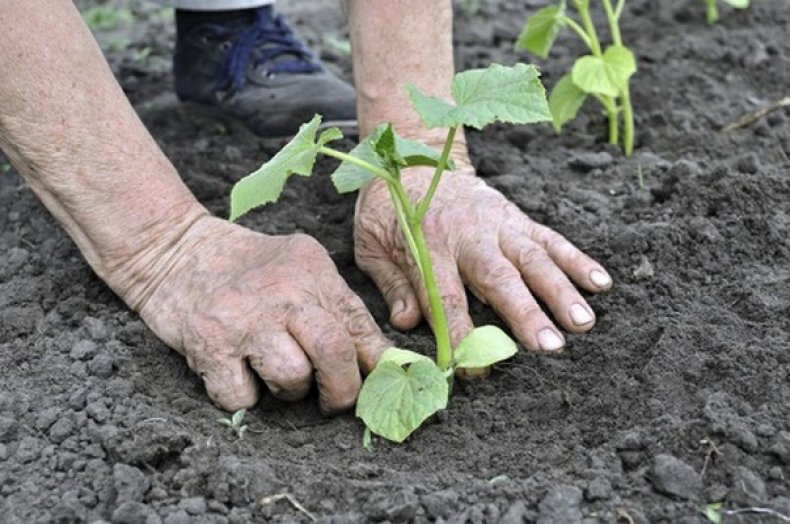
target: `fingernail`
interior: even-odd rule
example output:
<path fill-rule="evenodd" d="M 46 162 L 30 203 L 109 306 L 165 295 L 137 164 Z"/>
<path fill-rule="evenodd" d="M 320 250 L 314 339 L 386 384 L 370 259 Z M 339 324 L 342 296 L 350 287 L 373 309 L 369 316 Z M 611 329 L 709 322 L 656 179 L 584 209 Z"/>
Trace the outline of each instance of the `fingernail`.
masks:
<path fill-rule="evenodd" d="M 583 306 L 579 304 L 574 304 L 570 307 L 569 312 L 570 316 L 574 324 L 578 326 L 584 325 L 590 323 L 593 319 L 593 317 L 587 309 Z"/>
<path fill-rule="evenodd" d="M 612 283 L 611 277 L 607 274 L 601 271 L 597 270 L 593 270 L 590 274 L 590 279 L 594 285 L 600 288 L 605 288 L 609 287 Z"/>
<path fill-rule="evenodd" d="M 401 313 L 406 309 L 406 302 L 401 299 L 397 299 L 393 305 L 391 316 L 393 317 L 397 316 Z"/>
<path fill-rule="evenodd" d="M 564 343 L 561 337 L 555 333 L 552 329 L 547 328 L 539 331 L 537 338 L 541 350 L 546 351 L 556 351 L 563 347 Z"/>

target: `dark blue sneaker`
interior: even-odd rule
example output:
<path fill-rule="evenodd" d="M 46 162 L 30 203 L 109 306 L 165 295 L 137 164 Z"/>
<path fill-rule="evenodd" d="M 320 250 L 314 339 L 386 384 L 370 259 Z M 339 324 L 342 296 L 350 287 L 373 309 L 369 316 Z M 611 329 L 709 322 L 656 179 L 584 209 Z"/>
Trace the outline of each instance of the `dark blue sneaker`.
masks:
<path fill-rule="evenodd" d="M 217 107 L 224 112 L 240 119 L 255 133 L 264 137 L 284 137 L 294 135 L 301 124 L 309 120 L 317 113 L 324 115 L 324 126 L 339 126 L 347 133 L 356 133 L 355 91 L 351 86 L 329 73 L 314 55 L 300 40 L 281 16 L 274 13 L 271 5 L 252 10 L 247 18 L 216 23 L 201 23 L 178 35 L 173 64 L 176 93 L 181 100 Z"/>

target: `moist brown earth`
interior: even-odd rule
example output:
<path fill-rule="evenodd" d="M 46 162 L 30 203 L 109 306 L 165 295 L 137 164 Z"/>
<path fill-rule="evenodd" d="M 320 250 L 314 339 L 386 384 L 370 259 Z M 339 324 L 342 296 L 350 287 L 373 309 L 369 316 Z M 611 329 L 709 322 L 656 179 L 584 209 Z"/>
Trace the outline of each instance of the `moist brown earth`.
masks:
<path fill-rule="evenodd" d="M 361 448 L 362 425 L 351 414 L 327 419 L 319 414 L 315 396 L 291 405 L 266 397 L 245 417 L 250 429 L 242 441 L 215 421 L 225 414 L 211 406 L 199 381 L 91 271 L 73 244 L 8 166 L 0 180 L 0 522 L 307 522 L 309 517 L 284 498 L 261 504 L 261 497 L 287 493 L 323 522 L 403 521 L 584 523 L 706 522 L 705 506 L 722 500 L 728 510 L 762 507 L 790 516 L 790 214 L 790 124 L 787 111 L 777 112 L 747 128 L 723 135 L 717 129 L 748 111 L 790 94 L 790 11 L 786 0 L 760 0 L 743 12 L 723 8 L 719 25 L 706 25 L 703 2 L 629 1 L 622 22 L 624 38 L 639 58 L 632 89 L 638 128 L 637 151 L 629 160 L 604 142 L 605 124 L 598 108 L 589 103 L 561 137 L 548 126 L 505 126 L 469 133 L 473 158 L 481 175 L 535 219 L 564 234 L 611 270 L 617 284 L 610 293 L 589 298 L 599 322 L 591 334 L 570 337 L 567 351 L 555 358 L 523 352 L 482 381 L 458 385 L 450 406 L 401 446 L 374 439 L 374 452 Z M 200 200 L 218 215 L 227 215 L 230 185 L 273 154 L 283 142 L 260 141 L 237 124 L 174 102 L 169 61 L 173 43 L 172 15 L 151 4 L 135 3 L 136 24 L 98 34 L 116 75 L 149 128 Z M 243 223 L 265 234 L 307 232 L 319 240 L 395 342 L 431 353 L 432 340 L 426 327 L 402 335 L 388 326 L 386 306 L 372 283 L 354 267 L 351 235 L 354 198 L 335 195 L 327 177 L 334 163 L 321 160 L 314 178 L 294 180 L 280 203 L 253 214 Z M 542 2 L 490 0 L 475 14 L 458 12 L 455 37 L 459 69 L 531 59 L 511 49 L 524 18 Z M 349 76 L 349 57 L 333 42 L 346 38 L 342 15 L 335 2 L 296 2 L 285 7 L 306 38 L 339 73 Z M 550 60 L 540 63 L 546 85 L 551 86 L 583 50 L 573 34 L 561 35 Z M 724 516 L 724 522 L 781 522 L 767 513 Z M 472 300 L 475 322 L 497 322 L 490 309 Z"/>

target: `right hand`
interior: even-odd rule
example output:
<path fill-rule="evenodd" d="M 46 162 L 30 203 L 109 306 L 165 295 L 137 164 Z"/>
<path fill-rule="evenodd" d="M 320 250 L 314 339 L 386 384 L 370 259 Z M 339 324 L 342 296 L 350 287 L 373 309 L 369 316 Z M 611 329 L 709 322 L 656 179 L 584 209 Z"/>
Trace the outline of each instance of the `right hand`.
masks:
<path fill-rule="evenodd" d="M 344 282 L 324 248 L 314 239 L 306 235 L 274 236 L 263 235 L 216 218 L 205 217 L 198 220 L 179 242 L 165 276 L 139 307 L 143 321 L 168 345 L 186 357 L 189 367 L 203 378 L 209 398 L 228 412 L 253 406 L 260 394 L 254 370 L 278 399 L 293 400 L 302 399 L 310 390 L 314 370 L 319 388 L 321 409 L 326 413 L 339 412 L 353 407 L 361 385 L 360 367 L 364 373 L 371 371 L 382 351 L 390 345 L 361 301 Z"/>

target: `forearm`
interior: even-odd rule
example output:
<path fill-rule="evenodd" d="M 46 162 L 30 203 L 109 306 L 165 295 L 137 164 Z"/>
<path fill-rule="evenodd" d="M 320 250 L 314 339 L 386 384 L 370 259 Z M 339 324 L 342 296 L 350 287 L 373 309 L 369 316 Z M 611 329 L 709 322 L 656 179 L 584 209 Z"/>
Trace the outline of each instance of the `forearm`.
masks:
<path fill-rule="evenodd" d="M 109 69 L 99 49 L 72 3 L 66 0 L 52 0 L 44 9 L 36 2 L 16 0 L 6 3 L 0 13 L 0 25 L 6 29 L 0 44 L 0 146 L 47 208 L 65 228 L 95 271 L 135 309 L 140 306 L 157 282 L 157 276 L 166 274 L 175 256 L 173 252 L 187 230 L 207 212 L 193 197 L 137 117 Z"/>
<path fill-rule="evenodd" d="M 391 121 L 398 132 L 406 136 L 418 137 L 436 148 L 442 148 L 447 133 L 446 129 L 425 130 L 410 102 L 405 86 L 410 83 L 416 85 L 424 93 L 450 100 L 450 82 L 454 74 L 452 39 L 452 0 L 405 0 L 394 2 L 387 0 L 346 0 L 353 57 L 354 78 L 358 97 L 358 117 L 361 136 L 367 136 L 378 124 Z M 468 162 L 463 132 L 459 130 L 452 155 L 456 162 Z"/>

